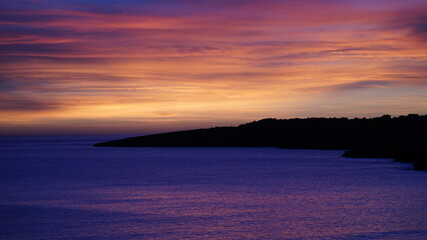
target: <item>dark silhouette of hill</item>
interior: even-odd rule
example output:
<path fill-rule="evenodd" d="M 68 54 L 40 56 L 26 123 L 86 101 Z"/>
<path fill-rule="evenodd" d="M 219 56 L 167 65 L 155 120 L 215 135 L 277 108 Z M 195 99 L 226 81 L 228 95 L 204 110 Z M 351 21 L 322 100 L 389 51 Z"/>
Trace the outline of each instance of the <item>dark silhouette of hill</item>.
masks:
<path fill-rule="evenodd" d="M 391 158 L 405 162 L 414 162 L 414 168 L 427 170 L 427 156 L 426 152 L 427 146 L 427 115 L 410 114 L 406 116 L 393 117 L 386 115 L 375 118 L 357 118 L 353 119 L 343 118 L 317 118 L 295 119 L 265 119 L 244 124 L 237 127 L 220 127 L 164 133 L 123 139 L 100 143 L 93 145 L 100 147 L 268 147 L 314 149 L 341 149 L 348 150 L 342 155 L 346 157 Z"/>

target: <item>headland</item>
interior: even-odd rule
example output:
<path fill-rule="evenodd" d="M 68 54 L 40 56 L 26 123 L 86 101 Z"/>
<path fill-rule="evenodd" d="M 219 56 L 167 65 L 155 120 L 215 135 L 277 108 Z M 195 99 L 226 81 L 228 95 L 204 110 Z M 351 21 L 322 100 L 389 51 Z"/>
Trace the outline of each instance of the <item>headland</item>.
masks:
<path fill-rule="evenodd" d="M 427 170 L 427 115 L 410 114 L 406 116 L 393 117 L 389 115 L 373 118 L 333 118 L 277 119 L 269 118 L 240 125 L 236 127 L 219 127 L 172 132 L 116 140 L 94 144 L 97 147 L 268 147 L 310 149 L 345 149 L 344 157 L 373 158 L 392 158 L 397 161 L 414 163 L 414 168 L 418 170 Z"/>

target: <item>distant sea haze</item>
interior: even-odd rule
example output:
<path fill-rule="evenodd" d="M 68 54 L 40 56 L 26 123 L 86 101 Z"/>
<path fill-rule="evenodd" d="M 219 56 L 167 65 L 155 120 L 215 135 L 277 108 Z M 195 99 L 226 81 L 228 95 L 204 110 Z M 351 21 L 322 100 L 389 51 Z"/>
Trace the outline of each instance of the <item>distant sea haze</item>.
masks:
<path fill-rule="evenodd" d="M 53 239 L 57 240 L 80 239 L 107 239 L 115 240 L 148 239 L 354 239 L 420 240 L 427 238 L 427 226 L 424 221 L 427 214 L 425 183 L 427 179 L 427 171 L 411 171 L 411 164 L 380 158 L 342 158 L 343 150 L 325 150 L 281 149 L 273 147 L 197 147 L 93 148 L 92 144 L 114 139 L 118 137 L 74 136 L 68 137 L 0 137 L 1 174 L 0 197 L 0 235 L 2 239 L 15 240 Z"/>

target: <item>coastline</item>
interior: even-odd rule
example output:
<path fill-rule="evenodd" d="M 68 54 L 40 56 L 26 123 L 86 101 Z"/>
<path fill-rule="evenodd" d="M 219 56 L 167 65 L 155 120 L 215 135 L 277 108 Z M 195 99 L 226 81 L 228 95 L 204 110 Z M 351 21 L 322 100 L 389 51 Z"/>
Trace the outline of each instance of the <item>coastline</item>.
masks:
<path fill-rule="evenodd" d="M 392 117 L 388 115 L 371 119 L 324 118 L 288 119 L 264 119 L 240 125 L 236 127 L 219 127 L 172 132 L 136 137 L 121 139 L 93 144 L 97 147 L 274 147 L 290 149 L 321 149 L 348 150 L 341 156 L 359 158 L 390 158 L 400 162 L 411 162 L 416 170 L 427 170 L 427 152 L 423 149 L 427 149 L 427 142 L 425 138 L 427 134 L 427 115 L 410 114 L 406 116 Z"/>
<path fill-rule="evenodd" d="M 393 149 L 387 148 L 389 149 L 371 148 L 365 148 L 351 149 L 344 152 L 343 157 L 356 158 L 388 158 L 393 159 L 398 162 L 413 163 L 414 170 L 420 170 L 427 171 L 427 153 L 419 148 L 417 149 L 410 149 L 412 150 L 397 148 Z"/>

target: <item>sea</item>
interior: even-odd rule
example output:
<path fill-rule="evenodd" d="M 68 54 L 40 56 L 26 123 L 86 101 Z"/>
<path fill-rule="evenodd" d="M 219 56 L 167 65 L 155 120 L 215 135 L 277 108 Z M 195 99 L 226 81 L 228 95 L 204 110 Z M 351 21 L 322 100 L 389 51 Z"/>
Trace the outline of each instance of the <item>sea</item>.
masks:
<path fill-rule="evenodd" d="M 104 240 L 153 239 L 354 239 L 373 239 L 396 240 L 427 239 L 427 171 L 413 171 L 410 163 L 399 163 L 389 159 L 362 159 L 341 157 L 343 150 L 322 150 L 218 147 L 176 148 L 135 148 L 93 147 L 92 144 L 126 136 L 58 136 L 0 137 L 0 240 L 79 240 L 100 239 Z"/>

